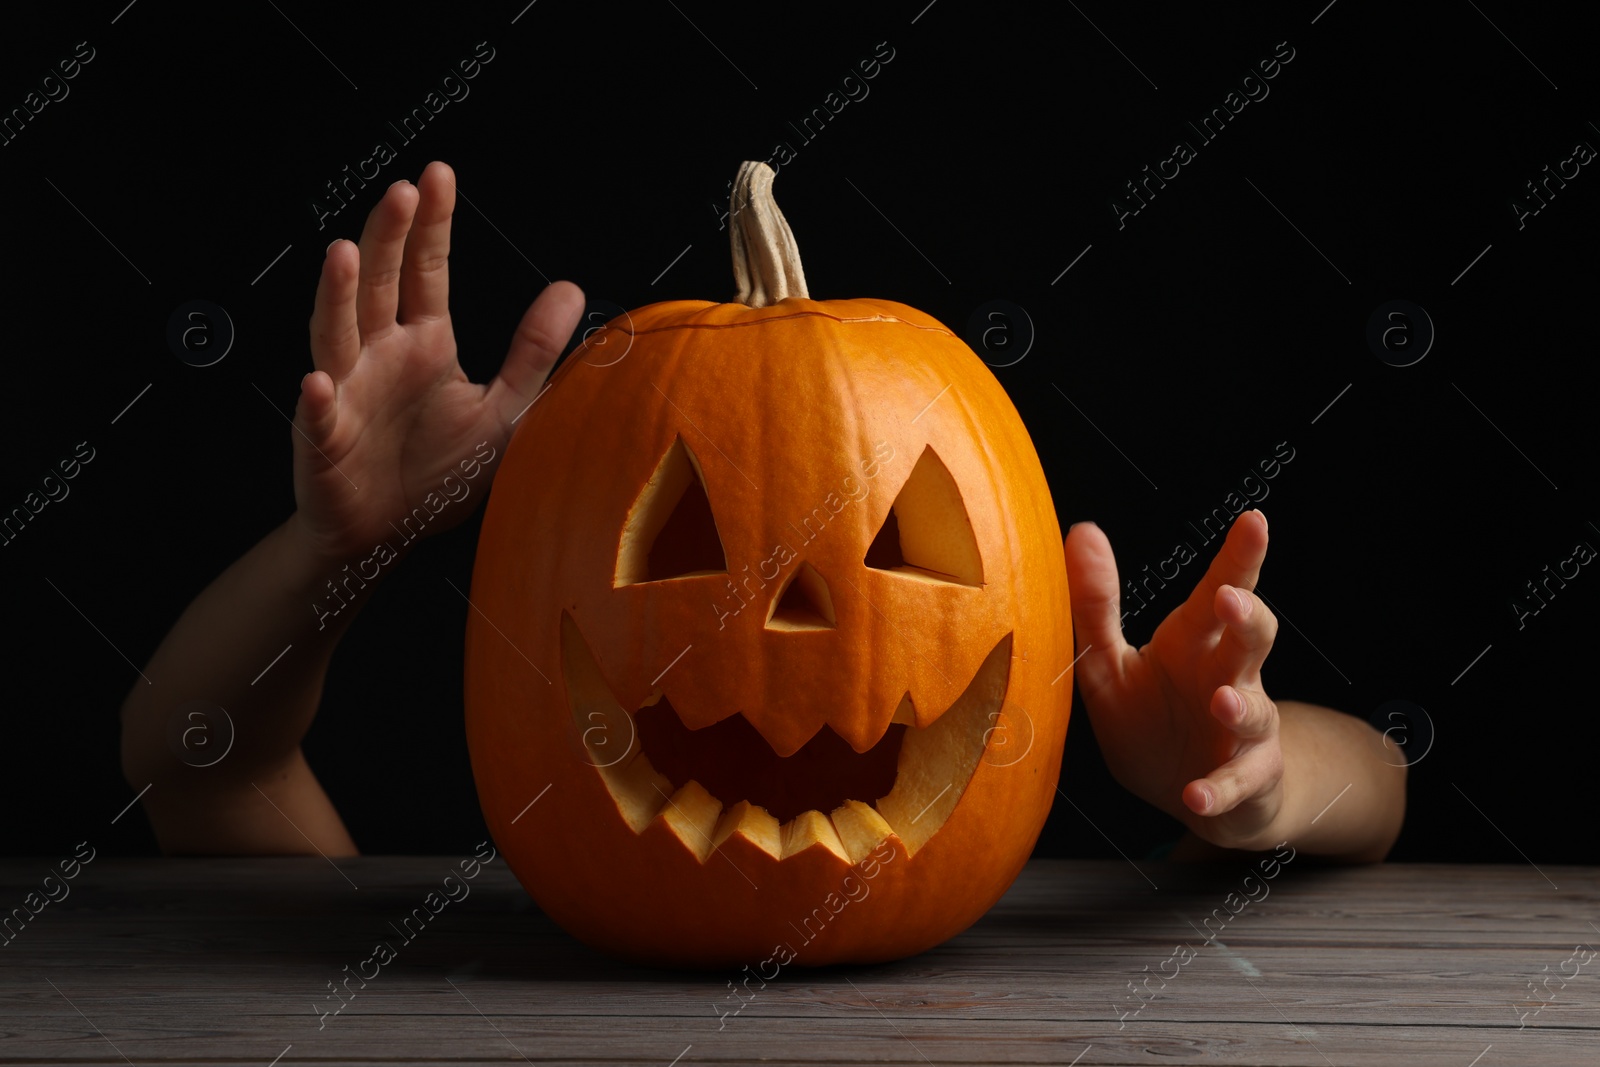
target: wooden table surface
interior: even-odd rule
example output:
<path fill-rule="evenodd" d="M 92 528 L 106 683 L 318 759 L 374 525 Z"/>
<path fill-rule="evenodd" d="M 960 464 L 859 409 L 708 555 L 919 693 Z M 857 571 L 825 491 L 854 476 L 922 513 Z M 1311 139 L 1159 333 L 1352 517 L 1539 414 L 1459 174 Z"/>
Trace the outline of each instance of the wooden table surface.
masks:
<path fill-rule="evenodd" d="M 500 861 L 485 867 L 470 890 L 405 943 L 394 928 L 460 859 L 412 857 L 150 860 L 98 858 L 49 891 L 62 898 L 0 934 L 0 1063 L 104 1064 L 611 1063 L 948 1063 L 1392 1065 L 1600 1064 L 1600 867 L 1389 865 L 1358 869 L 1316 868 L 1303 856 L 1239 895 L 1250 867 L 1035 860 L 1002 902 L 967 933 L 917 958 L 874 967 L 787 970 L 739 1000 L 728 989 L 743 974 L 652 971 L 614 963 L 571 940 L 539 913 Z M 0 860 L 0 908 L 25 908 L 55 860 Z M 381 939 L 399 951 L 336 1015 L 329 985 L 363 964 Z"/>

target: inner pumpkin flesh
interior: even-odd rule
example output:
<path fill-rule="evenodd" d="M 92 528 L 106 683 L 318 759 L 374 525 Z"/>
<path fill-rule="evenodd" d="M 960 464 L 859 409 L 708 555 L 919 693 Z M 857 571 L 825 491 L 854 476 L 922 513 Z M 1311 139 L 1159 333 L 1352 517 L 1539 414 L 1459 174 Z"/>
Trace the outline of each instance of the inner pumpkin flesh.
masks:
<path fill-rule="evenodd" d="M 606 684 L 586 639 L 568 613 L 562 612 L 563 673 L 574 724 L 585 759 L 596 767 L 624 818 L 637 834 L 659 820 L 702 861 L 736 833 L 780 860 L 817 845 L 855 864 L 893 833 L 912 855 L 941 827 L 958 804 L 994 730 L 1009 725 L 1002 710 L 1010 666 L 1011 634 L 1001 637 L 957 700 L 927 728 L 914 727 L 908 693 L 882 738 L 864 753 L 857 753 L 827 726 L 792 756 L 780 757 L 741 713 L 699 730 L 689 730 L 659 690 L 639 710 L 626 711 Z"/>
<path fill-rule="evenodd" d="M 678 787 L 692 779 L 725 804 L 744 799 L 763 808 L 783 823 L 808 810 L 831 811 L 851 798 L 884 796 L 892 791 L 905 724 L 892 723 L 879 743 L 858 755 L 838 733 L 826 726 L 788 758 L 779 756 L 744 715 L 738 713 L 700 730 L 689 730 L 665 697 L 641 709 L 634 717 L 642 750 L 647 752 L 654 768 Z"/>

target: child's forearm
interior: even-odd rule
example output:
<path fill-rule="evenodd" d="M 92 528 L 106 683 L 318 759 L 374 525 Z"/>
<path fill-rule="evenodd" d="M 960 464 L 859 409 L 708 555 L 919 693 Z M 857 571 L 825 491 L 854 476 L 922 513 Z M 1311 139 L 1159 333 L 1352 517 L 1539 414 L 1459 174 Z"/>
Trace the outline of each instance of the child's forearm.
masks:
<path fill-rule="evenodd" d="M 339 608 L 327 587 L 328 579 L 345 576 L 338 564 L 317 557 L 292 517 L 227 569 L 194 600 L 161 643 L 122 707 L 122 765 L 129 782 L 137 790 L 152 785 L 143 802 L 165 851 L 252 853 L 324 851 L 330 854 L 353 854 L 355 846 L 300 753 L 300 743 L 316 713 L 331 652 L 375 583 L 369 581 L 338 613 L 319 614 L 314 606 Z M 170 725 L 191 700 L 223 707 L 233 726 L 232 746 L 224 757 L 209 766 L 227 740 L 221 723 L 194 718 L 202 727 L 189 735 L 215 748 L 175 743 L 192 720 Z"/>
<path fill-rule="evenodd" d="M 1396 743 L 1356 717 L 1326 707 L 1291 701 L 1279 701 L 1284 800 L 1277 818 L 1258 835 L 1260 841 L 1242 850 L 1267 850 L 1286 840 L 1299 852 L 1348 863 L 1379 862 L 1385 858 L 1399 834 L 1405 814 L 1406 757 Z M 1224 860 L 1240 851 L 1220 848 L 1189 832 L 1168 857 L 1180 861 Z"/>
<path fill-rule="evenodd" d="M 1291 701 L 1278 702 L 1284 765 L 1285 804 L 1279 818 L 1283 825 L 1272 835 L 1310 853 L 1353 862 L 1379 862 L 1387 855 L 1401 831 L 1406 807 L 1407 758 L 1396 743 L 1359 718 L 1322 706 Z"/>
<path fill-rule="evenodd" d="M 1392 740 L 1356 717 L 1322 706 L 1292 701 L 1279 701 L 1284 797 L 1283 807 L 1266 835 L 1274 843 L 1286 840 L 1298 851 L 1353 863 L 1382 861 L 1399 835 L 1405 814 L 1406 756 Z"/>

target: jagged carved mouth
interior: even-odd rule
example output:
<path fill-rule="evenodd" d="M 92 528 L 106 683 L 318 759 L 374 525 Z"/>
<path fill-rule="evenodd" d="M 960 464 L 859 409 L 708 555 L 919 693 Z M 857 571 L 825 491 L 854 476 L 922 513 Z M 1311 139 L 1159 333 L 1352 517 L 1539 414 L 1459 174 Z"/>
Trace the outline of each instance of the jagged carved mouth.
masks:
<path fill-rule="evenodd" d="M 563 675 L 583 757 L 594 766 L 635 834 L 660 821 L 703 861 L 736 834 L 780 860 L 819 845 L 856 864 L 893 833 L 912 855 L 942 827 L 960 801 L 995 728 L 999 725 L 1009 677 L 1011 634 L 1001 637 L 955 702 L 927 728 L 911 725 L 909 697 L 903 700 L 883 738 L 865 752 L 857 753 L 827 726 L 792 756 L 780 757 L 744 715 L 734 714 L 705 729 L 689 730 L 659 690 L 640 709 L 625 710 L 605 682 L 586 639 L 568 614 L 562 613 Z"/>

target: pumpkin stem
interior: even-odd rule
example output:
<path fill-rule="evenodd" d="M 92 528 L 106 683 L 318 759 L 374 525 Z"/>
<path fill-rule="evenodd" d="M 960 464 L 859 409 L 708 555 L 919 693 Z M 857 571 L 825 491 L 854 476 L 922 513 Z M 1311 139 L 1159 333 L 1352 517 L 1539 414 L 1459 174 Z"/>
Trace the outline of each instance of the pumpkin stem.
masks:
<path fill-rule="evenodd" d="M 756 308 L 770 306 L 790 297 L 809 298 L 796 242 L 788 224 L 772 196 L 771 187 L 776 174 L 765 162 L 742 162 L 733 185 L 730 218 L 730 236 L 738 302 Z"/>

